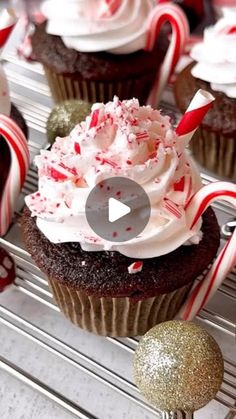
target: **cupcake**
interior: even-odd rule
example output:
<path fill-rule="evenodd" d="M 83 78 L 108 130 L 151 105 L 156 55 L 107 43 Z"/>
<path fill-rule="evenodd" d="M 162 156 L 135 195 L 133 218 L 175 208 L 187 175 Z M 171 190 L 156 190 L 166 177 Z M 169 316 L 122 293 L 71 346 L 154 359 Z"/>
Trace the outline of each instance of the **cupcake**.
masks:
<path fill-rule="evenodd" d="M 153 86 L 169 44 L 169 27 L 164 27 L 160 35 L 154 33 L 156 29 L 152 23 L 152 35 L 150 27 L 155 5 L 151 0 L 143 0 L 107 2 L 99 0 L 67 1 L 46 0 L 43 4 L 42 11 L 46 18 L 46 22 L 37 26 L 32 39 L 33 56 L 43 64 L 51 92 L 55 102 L 73 98 L 78 98 L 91 103 L 99 101 L 105 102 L 112 99 L 115 94 L 122 99 L 133 97 L 138 97 L 141 103 L 145 103 Z M 166 7 L 171 14 L 177 15 L 177 27 L 181 27 L 178 38 L 179 42 L 178 47 L 179 51 L 175 48 L 175 56 L 180 55 L 186 37 L 187 25 L 185 16 L 177 6 L 166 6 L 158 5 L 158 11 L 160 7 L 163 15 Z M 152 36 L 153 45 L 149 48 L 146 41 Z M 166 67 L 164 73 L 169 75 Z M 176 21 L 176 17 L 172 16 L 172 20 Z M 174 67 L 173 62 L 169 66 Z M 171 19 L 167 16 L 166 20 Z"/>
<path fill-rule="evenodd" d="M 234 52 L 236 49 L 236 13 L 230 13 L 226 10 L 226 15 L 213 26 L 205 29 L 203 41 L 192 48 L 191 55 L 195 61 L 186 67 L 178 76 L 175 85 L 175 96 L 177 105 L 182 112 L 184 112 L 193 94 L 200 88 L 207 90 L 213 94 L 216 99 L 211 110 L 207 114 L 191 143 L 191 148 L 194 156 L 201 165 L 220 176 L 236 180 L 236 80 L 236 55 Z"/>
<path fill-rule="evenodd" d="M 68 137 L 57 139 L 50 150 L 43 150 L 36 160 L 39 176 L 38 191 L 26 197 L 26 206 L 22 219 L 23 235 L 26 247 L 41 270 L 46 274 L 55 299 L 62 312 L 74 323 L 87 330 L 101 335 L 122 336 L 141 335 L 154 325 L 174 317 L 185 300 L 196 278 L 207 269 L 216 254 L 219 244 L 219 229 L 214 212 L 209 208 L 191 231 L 188 226 L 185 204 L 201 186 L 199 173 L 171 126 L 169 118 L 148 106 L 140 106 L 137 99 L 120 101 L 116 96 L 112 102 L 93 105 L 91 113 L 83 122 L 76 126 Z M 120 178 L 119 191 L 110 191 L 118 200 L 124 195 L 123 180 L 127 178 L 142 186 L 151 203 L 151 215 L 146 227 L 138 236 L 123 241 L 103 239 L 94 232 L 88 223 L 84 206 L 90 193 L 97 184 L 111 178 Z M 132 226 L 125 230 L 132 232 Z"/>

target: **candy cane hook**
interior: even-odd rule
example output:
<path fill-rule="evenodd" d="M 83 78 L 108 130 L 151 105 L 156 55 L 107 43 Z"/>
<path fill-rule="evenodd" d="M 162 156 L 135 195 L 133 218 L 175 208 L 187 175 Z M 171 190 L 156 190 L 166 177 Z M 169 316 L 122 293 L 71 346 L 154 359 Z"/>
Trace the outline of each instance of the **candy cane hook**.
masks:
<path fill-rule="evenodd" d="M 146 44 L 145 48 L 148 52 L 152 50 L 155 44 L 157 38 L 164 23 L 169 22 L 172 29 L 172 34 L 169 46 L 163 63 L 158 72 L 154 85 L 147 101 L 148 104 L 155 108 L 159 101 L 163 90 L 179 59 L 183 51 L 189 35 L 189 27 L 187 19 L 181 9 L 181 8 L 176 5 L 169 3 L 163 3 L 156 6 L 150 16 L 148 23 L 148 29 Z"/>
<path fill-rule="evenodd" d="M 227 275 L 236 264 L 236 229 L 231 237 L 220 252 L 209 271 L 203 280 L 194 287 L 190 293 L 185 303 L 181 309 L 179 316 L 185 320 L 191 320 L 212 297 Z M 188 218 L 190 230 L 197 222 L 208 206 L 213 202 L 219 199 L 225 200 L 236 207 L 236 185 L 228 182 L 216 182 L 205 186 L 194 195 L 186 206 L 186 218 Z"/>

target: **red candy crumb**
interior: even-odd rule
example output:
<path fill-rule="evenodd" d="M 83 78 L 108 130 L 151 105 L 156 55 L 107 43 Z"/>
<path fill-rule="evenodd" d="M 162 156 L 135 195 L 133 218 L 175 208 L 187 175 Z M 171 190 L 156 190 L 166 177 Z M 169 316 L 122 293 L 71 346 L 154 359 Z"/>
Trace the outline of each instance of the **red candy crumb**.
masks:
<path fill-rule="evenodd" d="M 90 126 L 89 124 L 89 129 L 94 127 L 98 125 L 99 115 L 99 109 L 97 109 L 93 111 L 91 115 Z"/>
<path fill-rule="evenodd" d="M 77 154 L 81 154 L 81 149 L 79 143 L 75 143 L 74 145 L 74 149 Z"/>
<path fill-rule="evenodd" d="M 48 168 L 49 174 L 52 178 L 56 180 L 60 180 L 62 181 L 67 179 L 67 176 L 56 169 L 55 169 L 51 167 L 52 168 Z"/>
<path fill-rule="evenodd" d="M 133 263 L 128 267 L 128 271 L 130 274 L 134 274 L 137 273 L 141 271 L 143 267 L 143 262 L 141 261 L 137 261 Z"/>
<path fill-rule="evenodd" d="M 185 183 L 185 179 L 184 175 L 181 179 L 174 184 L 174 190 L 177 191 L 182 191 L 180 192 L 184 191 Z"/>

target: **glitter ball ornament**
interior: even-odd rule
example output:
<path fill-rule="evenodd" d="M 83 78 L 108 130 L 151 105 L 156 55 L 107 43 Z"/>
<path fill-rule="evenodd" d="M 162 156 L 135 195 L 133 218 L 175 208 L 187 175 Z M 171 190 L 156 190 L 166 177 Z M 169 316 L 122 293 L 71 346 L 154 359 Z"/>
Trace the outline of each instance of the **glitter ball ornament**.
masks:
<path fill-rule="evenodd" d="M 54 107 L 52 111 L 49 116 L 46 127 L 47 131 L 48 141 L 52 144 L 57 136 L 62 137 L 68 136 L 70 132 L 75 126 L 77 124 L 84 120 L 86 116 L 90 114 L 91 109 L 91 105 L 85 102 L 78 100 L 69 100 L 61 103 Z"/>
<path fill-rule="evenodd" d="M 215 340 L 203 329 L 199 326 L 191 322 L 175 321 L 169 321 L 156 326 L 146 333 L 141 340 L 136 350 L 134 360 L 134 378 L 136 384 L 147 399 L 157 408 L 163 411 L 178 411 L 192 412 L 202 407 L 214 398 L 221 385 L 223 377 L 223 358 L 219 347 Z"/>

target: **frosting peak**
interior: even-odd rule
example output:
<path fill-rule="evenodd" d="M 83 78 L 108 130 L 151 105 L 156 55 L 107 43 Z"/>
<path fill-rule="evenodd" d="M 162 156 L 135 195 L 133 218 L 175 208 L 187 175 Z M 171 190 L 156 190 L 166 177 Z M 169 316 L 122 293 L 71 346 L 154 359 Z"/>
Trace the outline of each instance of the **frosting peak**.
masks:
<path fill-rule="evenodd" d="M 169 117 L 161 115 L 160 111 L 154 110 L 149 106 L 139 106 L 138 100 L 134 99 L 121 102 L 116 96 L 113 101 L 104 105 L 100 103 L 93 105 L 91 113 L 83 122 L 76 126 L 68 137 L 57 139 L 50 151 L 44 150 L 35 158 L 39 173 L 39 190 L 26 198 L 26 203 L 37 220 L 38 227 L 50 241 L 57 243 L 62 242 L 79 242 L 84 250 L 116 250 L 125 255 L 132 257 L 146 258 L 168 253 L 189 240 L 199 242 L 201 235 L 199 231 L 200 222 L 193 231 L 189 229 L 184 208 L 187 201 L 201 186 L 200 176 L 171 126 Z M 85 206 L 88 195 L 96 184 L 110 177 L 126 177 L 133 180 L 142 186 L 148 195 L 151 205 L 151 216 L 148 224 L 139 236 L 126 242 L 109 242 L 96 235 L 88 224 L 85 213 Z"/>
<path fill-rule="evenodd" d="M 191 52 L 191 56 L 198 63 L 192 68 L 192 73 L 194 77 L 210 82 L 213 90 L 224 92 L 228 97 L 236 98 L 236 14 L 232 13 L 222 18 L 213 26 L 205 29 L 203 42 L 200 43 L 194 46 Z"/>
<path fill-rule="evenodd" d="M 61 36 L 66 46 L 84 52 L 109 51 L 113 53 L 122 54 L 130 53 L 145 48 L 147 29 L 148 31 L 147 20 L 155 4 L 152 0 L 127 0 L 108 2 L 101 0 L 59 0 L 46 0 L 41 8 L 48 21 L 47 30 L 49 34 Z"/>

